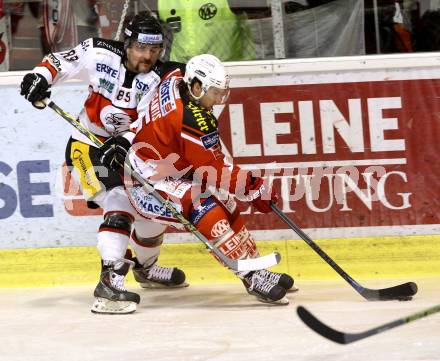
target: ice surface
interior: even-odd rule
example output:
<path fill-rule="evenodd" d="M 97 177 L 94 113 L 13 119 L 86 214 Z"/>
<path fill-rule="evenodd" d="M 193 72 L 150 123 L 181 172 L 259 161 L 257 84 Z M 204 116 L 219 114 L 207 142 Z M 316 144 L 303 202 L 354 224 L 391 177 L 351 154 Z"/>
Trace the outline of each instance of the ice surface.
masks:
<path fill-rule="evenodd" d="M 131 315 L 96 315 L 91 313 L 93 286 L 40 289 L 2 289 L 0 315 L 0 361 L 38 361 L 42 360 L 83 361 L 178 361 L 183 360 L 248 361 L 275 361 L 296 360 L 325 361 L 440 360 L 440 313 L 431 316 L 349 345 L 338 345 L 319 336 L 305 326 L 296 315 L 295 307 L 300 304 L 305 306 L 325 323 L 343 332 L 359 332 L 408 315 L 440 303 L 440 279 L 423 279 L 362 281 L 363 285 L 371 288 L 386 287 L 413 280 L 419 285 L 419 294 L 410 302 L 389 301 L 385 302 L 367 302 L 343 281 L 323 282 L 297 281 L 300 292 L 288 295 L 290 306 L 270 306 L 260 303 L 246 293 L 242 285 L 194 285 L 184 289 L 162 290 L 144 290 L 130 284 L 128 289 L 140 292 L 142 300 L 137 312 Z"/>

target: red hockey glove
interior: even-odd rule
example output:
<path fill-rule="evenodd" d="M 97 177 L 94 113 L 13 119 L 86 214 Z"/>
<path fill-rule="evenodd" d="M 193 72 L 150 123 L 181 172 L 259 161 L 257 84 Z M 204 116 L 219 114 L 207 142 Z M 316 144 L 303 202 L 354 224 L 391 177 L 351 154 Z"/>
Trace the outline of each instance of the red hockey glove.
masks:
<path fill-rule="evenodd" d="M 248 199 L 259 212 L 264 213 L 268 213 L 272 212 L 270 205 L 271 201 L 276 204 L 279 198 L 279 194 L 277 189 L 273 185 L 270 189 L 261 177 L 251 177 L 251 183 L 249 187 Z"/>

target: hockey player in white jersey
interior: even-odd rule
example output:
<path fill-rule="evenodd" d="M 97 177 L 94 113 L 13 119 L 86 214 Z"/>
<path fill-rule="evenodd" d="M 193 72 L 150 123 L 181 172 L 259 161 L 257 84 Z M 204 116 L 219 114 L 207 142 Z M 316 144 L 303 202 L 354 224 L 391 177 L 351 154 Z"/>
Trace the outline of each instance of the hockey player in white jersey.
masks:
<path fill-rule="evenodd" d="M 21 94 L 37 108 L 42 108 L 40 101 L 49 97 L 51 86 L 85 73 L 89 83 L 89 94 L 79 115 L 81 124 L 106 143 L 98 150 L 91 141 L 75 130 L 67 144 L 66 153 L 66 163 L 75 173 L 81 185 L 83 193 L 90 207 L 101 207 L 105 216 L 99 228 L 97 246 L 101 256 L 102 269 L 99 283 L 94 291 L 95 301 L 92 307 L 92 313 L 132 313 L 141 299 L 138 294 L 127 291 L 123 281 L 131 265 L 136 279 L 143 287 L 187 287 L 184 272 L 177 268 L 160 267 L 157 262 L 166 226 L 140 217 L 131 206 L 123 189 L 123 182 L 118 167 L 118 148 L 126 149 L 134 136 L 129 127 L 138 118 L 137 107 L 140 99 L 157 88 L 162 76 L 184 65 L 176 63 L 162 63 L 158 60 L 163 49 L 163 31 L 158 21 L 149 14 L 140 13 L 126 26 L 124 42 L 95 38 L 87 39 L 74 48 L 63 52 L 49 54 L 29 73 L 25 75 L 21 84 Z M 132 260 L 125 256 L 129 242 L 136 255 Z M 116 163 L 106 168 L 108 158 Z"/>

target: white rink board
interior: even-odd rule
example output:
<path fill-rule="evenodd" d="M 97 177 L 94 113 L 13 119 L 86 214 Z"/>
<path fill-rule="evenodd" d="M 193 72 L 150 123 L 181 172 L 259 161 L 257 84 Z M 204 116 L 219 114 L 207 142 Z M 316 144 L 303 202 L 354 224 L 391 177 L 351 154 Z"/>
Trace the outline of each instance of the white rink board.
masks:
<path fill-rule="evenodd" d="M 41 111 L 35 109 L 19 95 L 19 84 L 25 72 L 0 73 L 0 106 L 2 110 L 0 134 L 0 184 L 5 184 L 0 189 L 0 223 L 3 235 L 0 239 L 0 249 L 13 248 L 75 246 L 96 245 L 96 232 L 102 217 L 73 217 L 64 210 L 62 184 L 60 168 L 64 160 L 65 145 L 71 133 L 71 126 L 49 109 Z M 228 67 L 233 76 L 232 87 L 241 87 L 288 84 L 312 84 L 330 82 L 343 82 L 440 78 L 440 53 L 407 56 L 356 57 L 265 62 L 235 63 Z M 307 230 L 312 238 L 423 234 L 440 234 L 439 225 L 407 226 L 322 229 Z M 65 110 L 76 115 L 87 94 L 87 85 L 77 82 L 72 82 L 54 87 L 51 98 Z M 295 238 L 290 230 L 255 231 L 256 239 L 291 239 Z M 187 241 L 196 242 L 193 237 L 177 234 L 168 236 L 168 241 L 175 242 Z"/>
<path fill-rule="evenodd" d="M 0 91 L 3 113 L 2 120 L 7 119 L 10 127 L 4 126 L 1 130 L 2 146 L 0 161 L 6 163 L 12 171 L 6 176 L 0 173 L 0 182 L 9 186 L 13 189 L 17 199 L 17 206 L 14 212 L 10 217 L 0 220 L 3 232 L 0 242 L 0 248 L 54 247 L 59 246 L 94 245 L 97 227 L 100 222 L 100 217 L 74 217 L 67 214 L 62 201 L 63 189 L 60 168 L 64 161 L 65 146 L 70 136 L 71 128 L 65 121 L 49 109 L 41 111 L 37 110 L 21 97 L 16 87 L 8 86 L 1 86 Z M 19 187 L 17 180 L 17 165 L 21 162 L 34 162 L 39 160 L 45 160 L 45 164 L 41 167 L 44 172 L 36 172 L 31 175 L 30 182 L 35 183 L 45 183 L 50 185 L 50 194 L 31 196 L 33 205 L 49 205 L 54 216 L 36 217 L 23 216 L 24 207 L 20 205 L 20 194 L 23 198 L 28 192 L 25 186 Z M 75 114 L 86 95 L 87 87 L 79 85 L 63 85 L 52 90 L 52 96 L 62 108 Z M 1 198 L 0 205 L 5 207 L 5 202 Z M 48 162 L 50 170 L 44 169 Z M 45 212 L 50 213 L 50 209 Z"/>

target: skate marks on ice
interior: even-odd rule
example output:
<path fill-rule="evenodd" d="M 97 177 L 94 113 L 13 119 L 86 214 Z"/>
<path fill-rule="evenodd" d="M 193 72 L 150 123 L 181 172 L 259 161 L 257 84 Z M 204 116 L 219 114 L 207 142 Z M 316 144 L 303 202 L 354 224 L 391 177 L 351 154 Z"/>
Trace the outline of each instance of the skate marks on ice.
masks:
<path fill-rule="evenodd" d="M 141 296 L 141 301 L 137 309 L 137 314 L 143 310 L 171 308 L 175 309 L 212 308 L 235 308 L 276 307 L 276 305 L 270 305 L 259 302 L 255 297 L 248 295 L 244 287 L 240 285 L 233 286 L 229 285 L 209 286 L 190 286 L 189 288 L 163 289 L 145 289 L 139 288 L 129 285 L 129 290 L 136 292 Z M 57 307 L 61 309 L 70 308 L 73 310 L 90 310 L 90 306 L 93 301 L 93 287 L 81 286 L 81 287 L 22 289 L 0 290 L 0 294 L 5 294 L 7 306 L 2 310 L 5 311 L 10 307 L 14 309 L 35 309 L 43 312 L 47 309 L 52 309 Z"/>
<path fill-rule="evenodd" d="M 412 302 L 389 301 L 385 302 L 368 302 L 361 299 L 342 281 L 323 282 L 297 281 L 300 292 L 287 295 L 291 305 L 282 307 L 262 304 L 248 295 L 241 284 L 200 286 L 170 290 L 143 290 L 130 284 L 128 289 L 141 293 L 141 302 L 136 313 L 129 315 L 95 315 L 90 312 L 93 286 L 43 289 L 0 289 L 3 302 L 0 311 L 0 361 L 47 361 L 57 359 L 62 355 L 63 361 L 142 361 L 153 359 L 158 361 L 203 360 L 223 361 L 250 360 L 255 361 L 286 360 L 305 361 L 382 361 L 440 360 L 440 318 L 433 316 L 346 346 L 336 344 L 319 336 L 306 327 L 296 315 L 296 305 L 303 305 L 330 325 L 353 332 L 359 332 L 418 311 L 430 306 L 440 299 L 439 279 L 425 280 L 417 279 L 421 290 Z M 370 281 L 380 287 L 388 281 Z"/>

